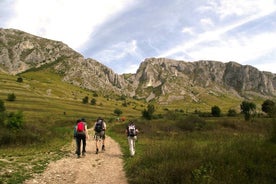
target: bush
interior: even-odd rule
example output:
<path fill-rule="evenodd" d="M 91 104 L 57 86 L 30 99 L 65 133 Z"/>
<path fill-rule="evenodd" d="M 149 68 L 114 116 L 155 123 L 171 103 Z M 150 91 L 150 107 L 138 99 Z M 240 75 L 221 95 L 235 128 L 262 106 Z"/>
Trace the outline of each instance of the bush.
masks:
<path fill-rule="evenodd" d="M 149 120 L 153 118 L 153 113 L 155 112 L 155 108 L 154 105 L 150 104 L 147 106 L 147 111 L 145 108 L 142 112 L 142 117 Z"/>
<path fill-rule="evenodd" d="M 204 119 L 194 116 L 190 116 L 182 120 L 177 121 L 176 125 L 182 130 L 185 131 L 189 131 L 202 130 L 206 125 L 206 123 Z"/>
<path fill-rule="evenodd" d="M 120 109 L 116 108 L 114 111 L 114 115 L 115 113 L 118 117 L 119 116 L 123 113 Z"/>
<path fill-rule="evenodd" d="M 213 106 L 211 109 L 211 114 L 215 117 L 220 117 L 221 113 L 221 109 L 217 106 Z"/>
<path fill-rule="evenodd" d="M 18 77 L 17 80 L 17 82 L 22 83 L 23 82 L 23 78 L 22 77 Z"/>
<path fill-rule="evenodd" d="M 7 120 L 6 118 L 5 123 L 8 128 L 15 129 L 19 129 L 23 127 L 23 115 L 21 111 L 16 112 L 18 113 L 14 113 L 12 112 L 7 115 Z"/>
<path fill-rule="evenodd" d="M 0 100 L 0 113 L 5 111 L 6 109 L 4 103 L 4 101 Z"/>
<path fill-rule="evenodd" d="M 97 104 L 96 103 L 96 99 L 94 98 L 92 99 L 91 100 L 90 104 L 93 105 Z"/>
<path fill-rule="evenodd" d="M 229 109 L 228 112 L 227 116 L 233 117 L 237 116 L 237 114 L 236 110 L 232 109 Z"/>
<path fill-rule="evenodd" d="M 15 101 L 16 97 L 14 93 L 10 93 L 12 94 L 8 94 L 7 100 L 10 101 Z"/>
<path fill-rule="evenodd" d="M 82 103 L 87 104 L 89 99 L 88 96 L 86 96 L 82 99 Z"/>

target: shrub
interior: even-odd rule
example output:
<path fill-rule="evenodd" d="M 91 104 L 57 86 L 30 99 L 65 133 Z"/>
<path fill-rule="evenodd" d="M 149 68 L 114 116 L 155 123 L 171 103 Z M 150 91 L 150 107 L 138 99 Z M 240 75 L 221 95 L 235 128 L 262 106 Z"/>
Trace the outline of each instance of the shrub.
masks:
<path fill-rule="evenodd" d="M 176 125 L 182 130 L 185 131 L 189 131 L 202 130 L 206 125 L 206 124 L 205 120 L 196 116 L 188 116 L 188 117 L 182 120 L 177 121 Z"/>
<path fill-rule="evenodd" d="M 5 111 L 6 109 L 4 103 L 4 101 L 0 100 L 0 113 Z"/>
<path fill-rule="evenodd" d="M 262 105 L 262 111 L 266 113 L 271 117 L 275 114 L 275 110 L 276 108 L 275 103 L 271 100 L 265 100 Z"/>
<path fill-rule="evenodd" d="M 155 108 L 153 104 L 149 104 L 147 107 L 147 111 L 145 108 L 142 112 L 142 115 L 144 118 L 149 120 L 153 118 L 153 113 L 155 112 Z"/>
<path fill-rule="evenodd" d="M 246 121 L 250 120 L 252 114 L 254 114 L 256 109 L 256 104 L 252 102 L 243 101 L 242 104 L 240 104 L 241 111 L 244 115 L 244 117 Z"/>
<path fill-rule="evenodd" d="M 227 116 L 229 116 L 233 117 L 237 116 L 237 113 L 235 109 L 229 109 L 228 112 Z"/>
<path fill-rule="evenodd" d="M 221 113 L 221 109 L 217 106 L 213 106 L 211 109 L 211 114 L 215 117 L 220 117 Z"/>
<path fill-rule="evenodd" d="M 82 99 L 82 103 L 87 104 L 88 102 L 88 96 L 86 96 Z"/>
<path fill-rule="evenodd" d="M 120 109 L 116 108 L 114 111 L 114 115 L 115 113 L 118 117 L 119 116 L 123 113 Z"/>
<path fill-rule="evenodd" d="M 14 93 L 10 93 L 12 94 L 8 94 L 7 99 L 9 101 L 15 101 L 16 97 Z"/>
<path fill-rule="evenodd" d="M 22 77 L 18 77 L 17 80 L 17 82 L 22 83 L 23 82 L 23 78 Z"/>
<path fill-rule="evenodd" d="M 13 129 L 19 129 L 23 127 L 23 115 L 21 111 L 19 111 L 16 113 L 12 112 L 7 115 L 7 119 L 5 121 L 7 122 L 5 122 L 7 127 Z"/>
<path fill-rule="evenodd" d="M 96 99 L 94 98 L 92 99 L 91 100 L 90 104 L 93 105 L 97 104 L 96 103 Z"/>

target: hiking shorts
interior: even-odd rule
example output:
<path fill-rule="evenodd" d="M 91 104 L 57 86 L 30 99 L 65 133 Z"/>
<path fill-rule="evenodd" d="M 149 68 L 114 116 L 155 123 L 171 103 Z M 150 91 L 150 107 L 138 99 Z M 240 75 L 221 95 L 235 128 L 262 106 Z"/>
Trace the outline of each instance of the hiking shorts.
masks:
<path fill-rule="evenodd" d="M 102 132 L 95 132 L 94 138 L 97 140 L 103 139 L 104 141 L 105 137 L 105 131 L 100 131 Z"/>

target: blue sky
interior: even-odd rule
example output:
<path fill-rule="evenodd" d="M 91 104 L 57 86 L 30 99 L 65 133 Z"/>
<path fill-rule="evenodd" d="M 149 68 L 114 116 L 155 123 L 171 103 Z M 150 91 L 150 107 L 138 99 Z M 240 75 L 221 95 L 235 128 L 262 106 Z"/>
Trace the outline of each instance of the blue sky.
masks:
<path fill-rule="evenodd" d="M 61 41 L 81 54 L 86 58 L 93 58 L 112 69 L 115 73 L 135 73 L 141 63 L 145 58 L 154 57 L 163 57 L 185 61 L 214 60 L 223 62 L 234 61 L 244 65 L 251 65 L 262 71 L 269 71 L 276 74 L 276 0 L 148 0 L 23 0 L 0 0 L 0 27 L 17 29 L 46 38 Z"/>

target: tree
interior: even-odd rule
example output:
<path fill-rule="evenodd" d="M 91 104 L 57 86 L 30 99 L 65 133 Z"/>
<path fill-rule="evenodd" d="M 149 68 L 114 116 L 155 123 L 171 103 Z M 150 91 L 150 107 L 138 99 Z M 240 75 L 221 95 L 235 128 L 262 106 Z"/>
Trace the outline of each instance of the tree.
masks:
<path fill-rule="evenodd" d="M 241 111 L 244 115 L 244 117 L 246 121 L 250 120 L 252 114 L 255 113 L 256 106 L 253 102 L 243 101 L 241 105 L 240 104 Z"/>
<path fill-rule="evenodd" d="M 22 77 L 18 77 L 17 80 L 17 82 L 22 83 L 23 82 L 23 78 Z"/>
<path fill-rule="evenodd" d="M 114 111 L 114 115 L 115 113 L 118 117 L 119 116 L 123 113 L 120 109 L 116 108 Z"/>
<path fill-rule="evenodd" d="M 93 105 L 97 104 L 96 103 L 96 99 L 94 98 L 92 99 L 91 100 L 90 104 Z"/>
<path fill-rule="evenodd" d="M 221 113 L 221 109 L 217 106 L 213 106 L 211 109 L 211 114 L 215 117 L 220 117 Z"/>
<path fill-rule="evenodd" d="M 2 100 L 0 100 L 0 113 L 5 112 L 6 108 L 5 109 L 4 101 Z"/>
<path fill-rule="evenodd" d="M 12 94 L 8 94 L 7 99 L 9 101 L 15 101 L 16 97 L 14 93 L 10 93 Z"/>
<path fill-rule="evenodd" d="M 82 100 L 83 103 L 86 104 L 88 103 L 88 96 L 85 96 Z"/>
<path fill-rule="evenodd" d="M 144 118 L 149 119 L 149 120 L 153 118 L 153 113 L 155 112 L 155 108 L 154 105 L 150 104 L 147 106 L 147 111 L 145 108 L 142 112 L 142 115 Z"/>
<path fill-rule="evenodd" d="M 227 116 L 229 116 L 233 117 L 237 115 L 237 113 L 235 109 L 229 109 L 228 112 Z"/>
<path fill-rule="evenodd" d="M 6 125 L 8 128 L 19 129 L 23 127 L 23 115 L 21 111 L 19 111 L 15 113 L 13 112 L 9 113 L 7 117 L 7 120 L 4 121 L 6 121 Z"/>
<path fill-rule="evenodd" d="M 266 113 L 271 117 L 275 114 L 276 108 L 275 103 L 271 100 L 265 100 L 262 105 L 262 111 Z"/>

